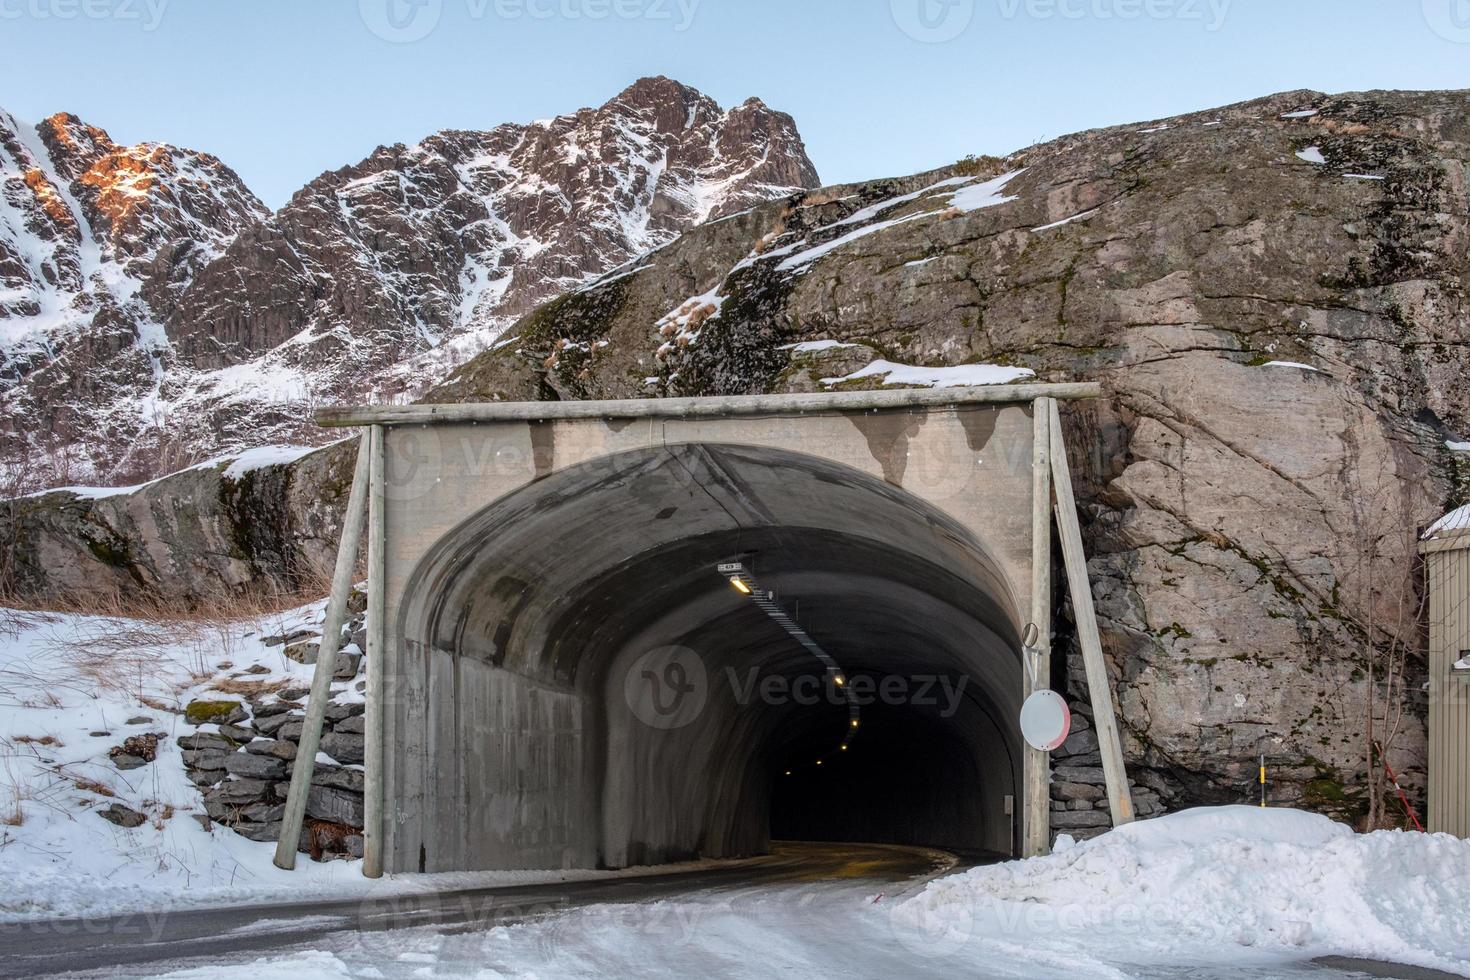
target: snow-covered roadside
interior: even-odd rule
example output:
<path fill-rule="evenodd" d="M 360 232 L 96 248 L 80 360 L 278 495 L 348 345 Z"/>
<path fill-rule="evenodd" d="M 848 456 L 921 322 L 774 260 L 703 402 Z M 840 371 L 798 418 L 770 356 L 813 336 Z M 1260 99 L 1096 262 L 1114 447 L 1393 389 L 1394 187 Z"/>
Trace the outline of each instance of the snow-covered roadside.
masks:
<path fill-rule="evenodd" d="M 1042 858 L 1000 864 L 901 886 L 866 879 L 784 882 L 716 889 L 667 901 L 594 906 L 532 915 L 525 921 L 468 930 L 411 929 L 387 934 L 334 932 L 307 948 L 241 960 L 253 977 L 460 976 L 513 977 L 860 976 L 1042 978 L 1330 979 L 1363 976 L 1312 962 L 1332 954 L 1418 965 L 1470 976 L 1470 841 L 1389 831 L 1362 837 L 1322 817 L 1298 811 L 1228 807 L 1194 810 L 1133 825 Z M 219 964 L 167 976 L 200 978 L 218 975 Z"/>
<path fill-rule="evenodd" d="M 319 626 L 325 603 L 319 602 L 292 611 L 231 623 L 174 623 L 75 615 L 0 612 L 0 861 L 5 887 L 0 890 L 0 923 L 55 917 L 94 917 L 192 907 L 332 897 L 341 899 L 416 894 L 453 889 L 610 877 L 606 872 L 513 872 L 392 876 L 373 882 L 362 877 L 359 861 L 314 862 L 302 854 L 293 873 L 272 865 L 274 845 L 250 841 L 217 824 L 205 829 L 201 793 L 186 777 L 178 737 L 218 727 L 187 725 L 181 711 L 194 698 L 233 699 L 218 685 L 308 686 L 313 669 L 285 658 L 282 645 L 268 646 L 263 640 Z M 128 736 L 162 732 L 155 762 L 133 770 L 118 770 L 107 754 Z M 113 824 L 98 814 L 118 803 L 148 818 L 134 829 Z M 355 682 L 336 682 L 332 688 L 336 700 L 360 698 Z M 621 876 L 657 873 L 671 868 L 647 868 L 617 873 Z"/>
<path fill-rule="evenodd" d="M 1087 842 L 1061 847 L 1051 856 L 981 868 L 936 881 L 895 910 L 895 920 L 930 935 L 962 955 L 983 956 L 986 949 L 1015 946 L 1127 964 L 1233 963 L 1248 952 L 1286 954 L 1298 960 L 1333 954 L 1393 961 L 1470 975 L 1470 842 L 1451 837 L 1392 831 L 1360 836 L 1324 817 L 1295 810 L 1226 807 L 1197 809 L 1127 826 Z"/>

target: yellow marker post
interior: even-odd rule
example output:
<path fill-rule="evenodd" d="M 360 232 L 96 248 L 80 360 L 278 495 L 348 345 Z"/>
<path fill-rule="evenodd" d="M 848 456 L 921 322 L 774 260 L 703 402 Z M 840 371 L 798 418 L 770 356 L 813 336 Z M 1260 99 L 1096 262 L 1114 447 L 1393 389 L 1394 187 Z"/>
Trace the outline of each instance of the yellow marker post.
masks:
<path fill-rule="evenodd" d="M 1259 772 L 1260 794 L 1260 808 L 1267 808 L 1266 793 L 1266 766 L 1264 760 L 1264 753 L 1260 758 Z"/>

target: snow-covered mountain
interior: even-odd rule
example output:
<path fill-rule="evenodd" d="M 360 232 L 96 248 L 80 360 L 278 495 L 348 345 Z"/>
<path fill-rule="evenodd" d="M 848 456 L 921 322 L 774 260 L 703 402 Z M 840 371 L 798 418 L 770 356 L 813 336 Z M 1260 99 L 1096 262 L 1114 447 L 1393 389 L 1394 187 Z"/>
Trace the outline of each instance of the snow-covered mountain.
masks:
<path fill-rule="evenodd" d="M 104 132 L 69 115 L 54 116 L 33 129 L 0 112 L 0 457 L 13 488 L 69 482 L 130 482 L 199 458 L 261 442 L 313 439 L 308 410 L 317 402 L 413 396 L 489 345 L 514 319 L 547 299 L 611 271 L 697 225 L 819 184 L 793 120 L 754 99 L 728 110 L 678 81 L 648 77 L 597 109 L 485 131 L 445 131 L 412 146 L 382 147 L 360 163 L 316 178 L 272 215 L 229 168 L 212 156 L 157 143 L 119 148 Z"/>

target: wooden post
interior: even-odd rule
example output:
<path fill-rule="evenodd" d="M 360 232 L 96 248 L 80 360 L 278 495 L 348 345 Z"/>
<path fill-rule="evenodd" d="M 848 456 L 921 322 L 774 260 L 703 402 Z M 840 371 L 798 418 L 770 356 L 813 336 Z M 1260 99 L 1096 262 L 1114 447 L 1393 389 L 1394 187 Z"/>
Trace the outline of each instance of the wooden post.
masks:
<path fill-rule="evenodd" d="M 369 431 L 371 446 L 368 565 L 367 650 L 368 675 L 365 710 L 364 877 L 377 878 L 383 875 L 384 759 L 384 720 L 388 667 L 386 661 L 385 584 L 385 492 L 384 426 L 374 424 Z"/>
<path fill-rule="evenodd" d="M 1053 401 L 1050 407 L 1051 453 L 1056 502 L 1056 515 L 1068 582 L 1085 669 L 1113 824 L 1117 826 L 1133 822 L 1134 814 L 1110 684 L 1103 655 L 1080 528 L 1057 402 Z"/>
<path fill-rule="evenodd" d="M 1040 633 L 1035 648 L 1023 652 L 1022 656 L 1030 659 L 1024 677 L 1026 696 L 1050 687 L 1052 612 L 1051 531 L 1052 509 L 1050 442 L 1051 398 L 1042 397 L 1033 402 L 1033 451 L 1032 592 L 1031 619 Z M 1050 753 L 1026 746 L 1023 761 L 1024 786 L 1023 801 L 1023 857 L 1031 857 L 1048 853 L 1050 843 Z"/>
<path fill-rule="evenodd" d="M 359 442 L 358 456 L 337 554 L 331 593 L 328 600 L 323 631 L 291 780 L 274 860 L 275 865 L 286 870 L 294 869 L 306 807 L 338 650 L 354 578 L 368 490 L 369 441 L 366 432 Z"/>

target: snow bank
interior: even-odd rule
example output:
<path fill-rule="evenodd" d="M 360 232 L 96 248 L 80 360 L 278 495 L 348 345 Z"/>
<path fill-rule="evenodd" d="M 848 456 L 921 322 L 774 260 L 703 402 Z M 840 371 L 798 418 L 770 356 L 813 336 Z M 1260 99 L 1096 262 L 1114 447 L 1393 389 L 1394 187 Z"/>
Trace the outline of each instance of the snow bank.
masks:
<path fill-rule="evenodd" d="M 268 467 L 293 463 L 315 451 L 318 447 L 284 446 L 271 445 L 248 450 L 236 457 L 224 471 L 223 475 L 226 479 L 238 480 L 252 472 Z"/>
<path fill-rule="evenodd" d="M 1470 974 L 1470 843 L 1444 835 L 1385 832 L 1359 836 L 1322 816 L 1292 810 L 1225 807 L 1193 810 L 1121 828 L 1079 845 L 1064 838 L 1051 856 L 981 868 L 935 881 L 893 912 L 896 923 L 933 932 L 935 923 L 986 940 L 971 947 L 1010 942 L 1084 951 L 1119 962 L 1235 961 L 1247 946 L 1256 952 L 1281 951 L 1298 960 L 1326 954 L 1356 955 Z"/>
<path fill-rule="evenodd" d="M 1470 505 L 1465 505 L 1445 515 L 1432 525 L 1424 534 L 1424 540 L 1446 537 L 1465 532 L 1470 530 Z"/>
<path fill-rule="evenodd" d="M 1287 361 L 1269 361 L 1260 366 L 1264 368 L 1278 368 L 1297 369 L 1315 373 L 1325 373 L 1320 369 L 1306 363 Z"/>
<path fill-rule="evenodd" d="M 823 385 L 832 386 L 845 382 L 883 376 L 885 385 L 908 385 L 941 388 L 975 386 L 1002 385 L 1035 376 L 1030 369 L 988 364 L 968 364 L 949 367 L 921 367 L 880 359 L 846 376 L 820 379 Z"/>
<path fill-rule="evenodd" d="M 777 349 L 781 350 L 790 351 L 794 354 L 803 354 L 821 352 L 829 350 L 851 348 L 859 345 L 840 342 L 835 340 L 820 340 L 784 345 Z"/>
<path fill-rule="evenodd" d="M 69 486 L 52 488 L 28 494 L 24 499 L 38 498 L 55 493 L 67 493 L 83 499 L 102 499 L 133 494 L 182 473 L 225 466 L 222 476 L 230 480 L 238 480 L 254 471 L 272 466 L 289 464 L 325 447 L 269 445 L 216 457 L 184 468 L 142 484 L 115 487 Z"/>

